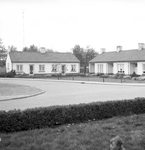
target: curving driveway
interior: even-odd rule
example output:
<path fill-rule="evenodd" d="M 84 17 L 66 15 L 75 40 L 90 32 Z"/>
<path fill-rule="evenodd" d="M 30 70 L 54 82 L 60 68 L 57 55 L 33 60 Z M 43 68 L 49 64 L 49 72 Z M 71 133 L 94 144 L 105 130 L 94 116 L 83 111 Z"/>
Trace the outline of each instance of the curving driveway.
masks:
<path fill-rule="evenodd" d="M 71 82 L 63 81 L 63 82 L 44 79 L 0 79 L 0 83 L 6 83 L 22 85 L 27 85 L 41 89 L 45 91 L 46 92 L 42 94 L 37 96 L 27 98 L 8 101 L 0 101 L 0 110 L 24 109 L 37 107 L 41 107 L 55 105 L 64 105 L 73 104 L 86 103 L 98 101 L 116 100 L 129 99 L 137 97 L 145 97 L 145 85 L 139 86 L 134 85 L 128 86 L 121 84 L 112 85 L 110 84 L 106 85 L 97 83 L 85 84 L 80 84 L 84 82 Z"/>

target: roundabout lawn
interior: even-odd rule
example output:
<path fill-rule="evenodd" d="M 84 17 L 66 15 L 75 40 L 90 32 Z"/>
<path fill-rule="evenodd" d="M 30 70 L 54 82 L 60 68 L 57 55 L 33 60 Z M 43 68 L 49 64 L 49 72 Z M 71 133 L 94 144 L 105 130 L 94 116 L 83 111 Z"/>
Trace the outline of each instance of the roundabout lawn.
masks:
<path fill-rule="evenodd" d="M 23 96 L 28 95 L 26 96 L 36 94 L 41 92 L 43 90 L 41 90 L 37 88 L 32 87 L 24 85 L 9 84 L 5 83 L 0 83 L 0 100 L 5 99 L 5 97 L 10 97 L 19 96 Z"/>

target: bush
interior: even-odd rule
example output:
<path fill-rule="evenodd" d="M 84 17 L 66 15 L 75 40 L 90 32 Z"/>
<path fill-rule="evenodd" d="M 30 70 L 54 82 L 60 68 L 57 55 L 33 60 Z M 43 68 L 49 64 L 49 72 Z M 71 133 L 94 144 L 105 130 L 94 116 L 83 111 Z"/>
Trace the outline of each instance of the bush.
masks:
<path fill-rule="evenodd" d="M 104 73 L 97 73 L 96 76 L 100 76 L 104 75 Z"/>
<path fill-rule="evenodd" d="M 120 75 L 117 73 L 118 74 L 110 75 L 109 74 L 109 78 L 118 79 Z"/>
<path fill-rule="evenodd" d="M 5 112 L 7 111 L 0 111 L 0 132 L 13 132 L 20 131 L 50 127 L 55 127 L 59 125 L 71 123 L 76 123 L 85 122 L 89 120 L 96 120 L 105 119 L 116 116 L 125 116 L 134 114 L 138 114 L 145 113 L 145 98 L 135 98 L 137 99 L 130 100 L 114 101 L 102 102 L 98 102 L 86 104 L 73 105 L 63 106 L 54 106 L 43 108 L 38 108 L 23 110 L 25 111 L 16 110 Z"/>
<path fill-rule="evenodd" d="M 29 74 L 21 73 L 23 74 L 16 74 L 15 77 L 18 78 L 29 78 L 30 77 Z"/>
<path fill-rule="evenodd" d="M 5 77 L 13 78 L 16 74 L 15 70 L 11 70 L 11 71 L 5 74 Z"/>
<path fill-rule="evenodd" d="M 131 79 L 131 76 L 130 75 L 127 75 L 123 76 L 123 79 Z"/>
<path fill-rule="evenodd" d="M 99 77 L 104 78 L 108 78 L 110 76 L 108 75 L 102 75 Z"/>
<path fill-rule="evenodd" d="M 6 75 L 6 73 L 2 72 L 4 73 L 0 73 L 0 77 L 5 77 Z"/>
<path fill-rule="evenodd" d="M 139 77 L 141 75 L 139 75 L 134 72 L 132 72 L 134 73 L 130 75 L 132 79 L 132 77 Z"/>
<path fill-rule="evenodd" d="M 80 73 L 66 73 L 67 78 L 68 77 L 79 76 L 80 76 Z"/>
<path fill-rule="evenodd" d="M 107 73 L 107 75 L 115 75 L 112 73 Z"/>
<path fill-rule="evenodd" d="M 142 81 L 145 80 L 145 76 L 138 76 L 140 77 L 136 77 L 136 80 Z"/>
<path fill-rule="evenodd" d="M 10 72 L 6 73 L 0 73 L 0 77 L 5 77 L 12 78 L 16 75 L 15 70 L 11 70 Z"/>

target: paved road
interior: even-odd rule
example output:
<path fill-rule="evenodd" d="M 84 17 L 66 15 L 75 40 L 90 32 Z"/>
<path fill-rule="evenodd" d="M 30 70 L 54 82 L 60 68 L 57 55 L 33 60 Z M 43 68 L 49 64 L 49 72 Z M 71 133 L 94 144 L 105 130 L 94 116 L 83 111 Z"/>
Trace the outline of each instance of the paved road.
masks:
<path fill-rule="evenodd" d="M 116 85 L 110 85 L 90 84 L 86 84 L 76 83 L 56 82 L 48 80 L 32 80 L 26 79 L 28 80 L 22 79 L 0 79 L 0 83 L 7 83 L 24 85 L 28 85 L 34 87 L 39 88 L 45 91 L 45 93 L 40 95 L 23 99 L 19 99 L 10 101 L 1 101 L 0 104 L 0 110 L 24 109 L 29 108 L 40 107 L 54 105 L 62 105 L 73 104 L 86 103 L 98 101 L 117 100 L 128 99 L 138 97 L 145 97 L 145 86 L 126 86 L 120 85 L 122 86 Z"/>

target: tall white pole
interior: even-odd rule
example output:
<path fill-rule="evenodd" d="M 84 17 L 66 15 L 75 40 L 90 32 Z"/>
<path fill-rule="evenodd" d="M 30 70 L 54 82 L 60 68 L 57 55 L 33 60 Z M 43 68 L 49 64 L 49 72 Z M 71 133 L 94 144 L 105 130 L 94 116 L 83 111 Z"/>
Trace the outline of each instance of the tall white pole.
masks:
<path fill-rule="evenodd" d="M 25 23 L 24 25 L 25 21 L 24 18 L 25 20 L 24 15 L 24 9 L 23 11 L 23 15 L 22 13 L 23 21 L 23 49 L 25 46 Z"/>

